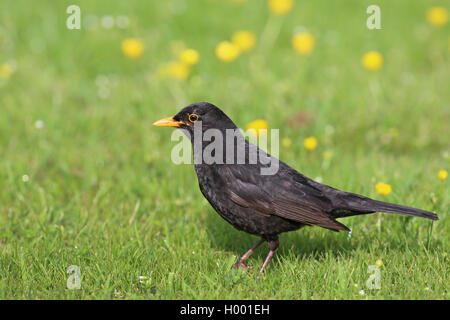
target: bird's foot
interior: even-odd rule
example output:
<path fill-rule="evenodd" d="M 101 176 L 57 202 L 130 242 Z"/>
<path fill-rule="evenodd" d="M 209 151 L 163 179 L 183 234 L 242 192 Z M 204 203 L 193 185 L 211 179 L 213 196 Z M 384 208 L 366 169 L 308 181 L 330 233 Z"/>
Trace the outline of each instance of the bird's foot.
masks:
<path fill-rule="evenodd" d="M 233 268 L 242 268 L 244 270 L 251 269 L 254 267 L 252 266 L 248 266 L 246 265 L 242 262 L 239 261 L 235 263 L 232 267 Z"/>

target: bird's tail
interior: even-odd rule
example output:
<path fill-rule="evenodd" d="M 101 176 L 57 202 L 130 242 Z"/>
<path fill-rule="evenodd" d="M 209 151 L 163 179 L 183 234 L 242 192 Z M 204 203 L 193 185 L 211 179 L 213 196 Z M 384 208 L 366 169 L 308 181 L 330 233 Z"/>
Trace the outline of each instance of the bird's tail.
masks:
<path fill-rule="evenodd" d="M 391 203 L 375 200 L 370 199 L 371 207 L 376 211 L 400 214 L 404 215 L 415 216 L 429 219 L 434 220 L 439 220 L 438 216 L 434 213 L 420 209 L 410 207 Z"/>
<path fill-rule="evenodd" d="M 433 220 L 439 220 L 438 216 L 434 213 L 420 209 L 410 207 L 371 199 L 354 194 L 349 193 L 345 198 L 346 207 L 338 217 L 342 217 L 376 212 L 384 212 L 425 218 Z M 349 210 L 346 213 L 345 209 Z"/>

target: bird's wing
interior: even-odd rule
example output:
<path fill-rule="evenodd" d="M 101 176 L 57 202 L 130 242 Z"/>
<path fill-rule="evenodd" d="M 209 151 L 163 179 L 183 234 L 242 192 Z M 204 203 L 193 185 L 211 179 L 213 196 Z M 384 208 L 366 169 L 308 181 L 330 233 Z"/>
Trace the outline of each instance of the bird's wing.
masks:
<path fill-rule="evenodd" d="M 243 207 L 250 208 L 259 213 L 266 215 L 271 214 L 308 225 L 316 225 L 333 230 L 342 230 L 349 231 L 347 227 L 336 221 L 327 213 L 330 208 L 331 204 L 325 195 L 319 190 L 308 184 L 308 179 L 290 168 L 287 169 L 283 167 L 278 173 L 272 176 L 262 176 L 259 171 L 260 167 L 249 165 L 225 165 L 218 169 L 223 171 L 221 175 L 227 177 L 227 189 L 230 194 L 230 199 L 237 204 Z"/>

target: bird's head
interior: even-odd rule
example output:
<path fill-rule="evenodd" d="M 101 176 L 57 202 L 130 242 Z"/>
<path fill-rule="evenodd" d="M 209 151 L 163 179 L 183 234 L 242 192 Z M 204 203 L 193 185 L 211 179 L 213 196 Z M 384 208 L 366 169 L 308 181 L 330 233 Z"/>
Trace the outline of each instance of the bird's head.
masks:
<path fill-rule="evenodd" d="M 201 124 L 203 132 L 209 129 L 217 129 L 225 131 L 225 129 L 237 129 L 236 125 L 217 107 L 210 103 L 204 102 L 199 102 L 186 106 L 174 116 L 161 119 L 152 124 L 156 126 L 167 127 L 175 127 L 187 130 L 189 133 L 193 134 L 194 130 L 194 126 Z"/>

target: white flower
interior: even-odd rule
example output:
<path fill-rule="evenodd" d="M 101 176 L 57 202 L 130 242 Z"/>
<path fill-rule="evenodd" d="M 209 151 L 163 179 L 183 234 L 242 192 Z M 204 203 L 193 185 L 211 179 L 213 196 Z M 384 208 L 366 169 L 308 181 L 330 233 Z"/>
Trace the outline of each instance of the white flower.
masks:
<path fill-rule="evenodd" d="M 361 289 L 359 292 L 360 295 L 364 295 L 365 293 L 365 291 Z"/>
<path fill-rule="evenodd" d="M 38 129 L 42 129 L 44 126 L 44 122 L 41 120 L 37 120 L 35 123 L 35 127 Z"/>
<path fill-rule="evenodd" d="M 110 89 L 107 87 L 106 87 L 103 86 L 98 89 L 98 96 L 102 99 L 107 99 L 110 95 Z"/>
<path fill-rule="evenodd" d="M 25 175 L 22 176 L 22 181 L 24 182 L 28 182 L 29 180 L 29 176 L 25 174 Z"/>
<path fill-rule="evenodd" d="M 119 28 L 124 29 L 128 27 L 129 23 L 129 18 L 126 16 L 118 16 L 116 19 L 116 24 Z"/>
<path fill-rule="evenodd" d="M 101 19 L 101 26 L 106 29 L 110 29 L 113 28 L 114 24 L 114 18 L 112 16 L 106 15 L 108 16 L 103 16 Z"/>
<path fill-rule="evenodd" d="M 139 276 L 139 283 L 144 284 L 149 284 L 151 280 L 151 278 L 147 276 Z"/>

